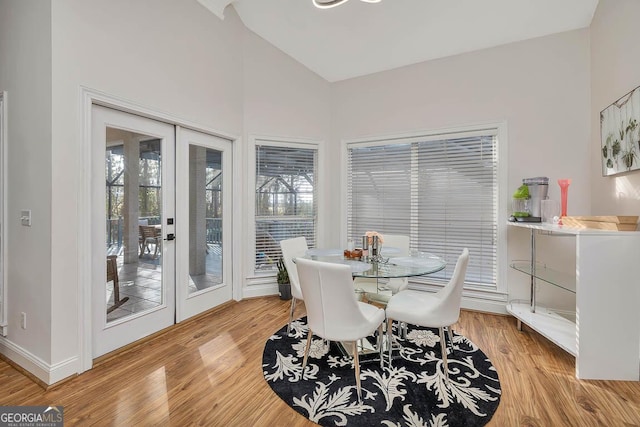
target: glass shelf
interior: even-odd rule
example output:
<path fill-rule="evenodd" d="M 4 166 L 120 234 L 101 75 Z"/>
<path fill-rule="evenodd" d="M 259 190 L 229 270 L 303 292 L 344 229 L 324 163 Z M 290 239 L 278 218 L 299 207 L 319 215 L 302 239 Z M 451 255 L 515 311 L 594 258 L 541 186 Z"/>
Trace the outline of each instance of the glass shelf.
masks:
<path fill-rule="evenodd" d="M 529 275 L 560 288 L 575 294 L 576 292 L 576 283 L 575 276 L 555 270 L 551 269 L 540 263 L 536 263 L 532 272 L 531 261 L 515 261 L 510 264 L 511 268 Z"/>
<path fill-rule="evenodd" d="M 574 356 L 578 355 L 577 346 L 576 324 L 573 322 L 544 307 L 537 307 L 535 312 L 531 311 L 529 302 L 521 300 L 517 300 L 508 302 L 507 311 L 520 321 L 537 331 L 546 338 Z"/>

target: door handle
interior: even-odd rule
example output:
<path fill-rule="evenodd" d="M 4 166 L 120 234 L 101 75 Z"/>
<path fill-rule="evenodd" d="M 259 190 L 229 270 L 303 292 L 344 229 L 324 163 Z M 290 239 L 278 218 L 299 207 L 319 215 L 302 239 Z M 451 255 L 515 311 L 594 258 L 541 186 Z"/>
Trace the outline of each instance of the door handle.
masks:
<path fill-rule="evenodd" d="M 167 233 L 167 237 L 163 240 L 167 241 L 171 241 L 175 240 L 175 234 L 171 233 L 169 233 L 168 235 Z"/>

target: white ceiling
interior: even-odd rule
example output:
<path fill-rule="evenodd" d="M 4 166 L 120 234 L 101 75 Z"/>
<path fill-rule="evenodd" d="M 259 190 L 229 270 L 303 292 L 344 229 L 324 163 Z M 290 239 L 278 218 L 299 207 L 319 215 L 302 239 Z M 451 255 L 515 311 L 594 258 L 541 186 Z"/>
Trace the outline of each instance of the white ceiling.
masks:
<path fill-rule="evenodd" d="M 246 27 L 328 81 L 333 82 L 434 59 L 555 33 L 586 27 L 590 25 L 598 0 L 383 0 L 379 3 L 369 3 L 358 0 L 350 0 L 336 8 L 320 10 L 314 7 L 311 0 L 197 0 L 221 17 L 225 7 L 234 7 Z"/>

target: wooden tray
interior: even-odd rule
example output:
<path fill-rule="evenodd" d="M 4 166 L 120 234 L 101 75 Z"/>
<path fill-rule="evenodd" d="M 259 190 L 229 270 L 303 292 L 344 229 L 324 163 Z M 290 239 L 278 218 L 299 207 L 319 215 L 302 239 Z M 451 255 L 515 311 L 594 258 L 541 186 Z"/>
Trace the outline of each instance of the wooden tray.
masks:
<path fill-rule="evenodd" d="M 585 228 L 606 230 L 619 231 L 636 231 L 637 227 L 638 216 L 566 216 L 562 218 L 562 223 L 564 226 L 576 228 Z"/>

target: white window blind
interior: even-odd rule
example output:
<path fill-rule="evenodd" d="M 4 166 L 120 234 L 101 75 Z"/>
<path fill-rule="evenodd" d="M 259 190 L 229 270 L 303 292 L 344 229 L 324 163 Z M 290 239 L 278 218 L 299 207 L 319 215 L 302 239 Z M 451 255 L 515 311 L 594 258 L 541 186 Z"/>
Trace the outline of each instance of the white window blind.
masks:
<path fill-rule="evenodd" d="M 277 261 L 281 258 L 280 240 L 301 236 L 305 236 L 309 247 L 314 247 L 316 240 L 317 208 L 316 203 L 317 149 L 290 143 L 267 144 L 256 141 L 256 165 L 255 222 L 256 236 L 255 271 L 275 270 Z"/>
<path fill-rule="evenodd" d="M 495 287 L 497 274 L 497 213 L 498 183 L 497 128 L 479 131 L 441 135 L 430 135 L 419 138 L 401 139 L 371 143 L 352 143 L 348 145 L 348 208 L 347 228 L 348 236 L 359 242 L 366 231 L 373 230 L 385 234 L 400 234 L 410 236 L 412 250 L 430 252 L 445 258 L 447 262 L 446 270 L 426 277 L 427 281 L 446 282 L 451 276 L 458 257 L 465 246 L 470 250 L 470 259 L 466 276 L 466 284 Z"/>

